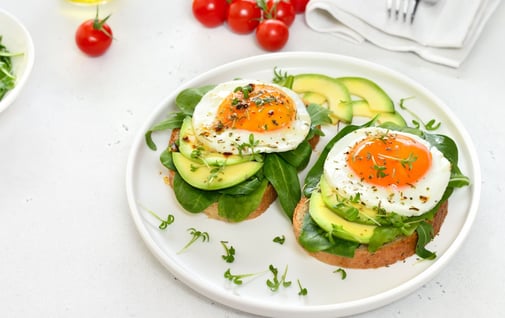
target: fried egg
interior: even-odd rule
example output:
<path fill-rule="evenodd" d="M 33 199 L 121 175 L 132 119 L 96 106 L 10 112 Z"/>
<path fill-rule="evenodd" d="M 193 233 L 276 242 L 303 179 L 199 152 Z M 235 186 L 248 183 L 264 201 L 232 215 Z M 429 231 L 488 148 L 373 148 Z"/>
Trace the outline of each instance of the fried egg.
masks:
<path fill-rule="evenodd" d="M 295 149 L 306 137 L 310 129 L 311 119 L 301 98 L 294 92 L 278 85 L 251 80 L 235 80 L 220 84 L 205 94 L 195 108 L 192 119 L 195 134 L 199 140 L 207 147 L 221 153 L 239 154 L 283 152 Z"/>
<path fill-rule="evenodd" d="M 337 142 L 329 153 L 324 165 L 324 175 L 327 181 L 339 195 L 345 198 L 359 198 L 360 203 L 371 209 L 380 208 L 387 212 L 393 212 L 405 216 L 415 216 L 420 215 L 434 208 L 441 199 L 449 182 L 451 167 L 450 163 L 436 147 L 431 146 L 428 142 L 416 135 L 374 127 L 357 129 L 345 136 Z"/>

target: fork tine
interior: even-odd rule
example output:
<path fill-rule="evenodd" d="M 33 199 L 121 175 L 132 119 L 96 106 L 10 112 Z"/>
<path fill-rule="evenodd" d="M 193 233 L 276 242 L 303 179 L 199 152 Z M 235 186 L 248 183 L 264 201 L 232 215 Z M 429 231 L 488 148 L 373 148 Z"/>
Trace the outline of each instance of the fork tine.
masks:
<path fill-rule="evenodd" d="M 394 19 L 397 20 L 401 19 L 404 23 L 408 21 L 411 25 L 413 23 L 415 16 L 420 0 L 387 0 L 386 4 L 387 8 L 387 15 L 390 20 L 394 14 Z"/>
<path fill-rule="evenodd" d="M 413 7 L 410 19 L 410 23 L 412 24 L 414 20 L 416 12 L 417 12 L 417 9 L 420 1 L 418 0 L 414 0 L 414 7 Z"/>
<path fill-rule="evenodd" d="M 395 0 L 395 19 L 398 20 L 400 10 L 401 2 L 403 0 Z"/>
<path fill-rule="evenodd" d="M 409 5 L 410 1 L 408 0 L 403 0 L 403 5 L 402 12 L 403 22 L 406 22 L 407 20 L 407 16 L 409 8 Z"/>

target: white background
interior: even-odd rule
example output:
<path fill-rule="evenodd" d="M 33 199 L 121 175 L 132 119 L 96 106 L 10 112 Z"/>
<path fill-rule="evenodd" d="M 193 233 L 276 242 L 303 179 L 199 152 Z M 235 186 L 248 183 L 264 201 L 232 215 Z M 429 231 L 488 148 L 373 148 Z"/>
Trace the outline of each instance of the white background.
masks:
<path fill-rule="evenodd" d="M 149 252 L 138 234 L 130 216 L 125 193 L 125 172 L 128 153 L 134 137 L 157 104 L 184 82 L 218 65 L 265 52 L 256 45 L 253 35 L 236 35 L 225 26 L 207 30 L 192 18 L 190 1 L 116 0 L 102 8 L 102 15 L 113 13 L 109 21 L 116 39 L 105 56 L 90 58 L 82 54 L 74 44 L 74 32 L 81 21 L 94 16 L 94 8 L 75 7 L 60 0 L 2 0 L 0 6 L 20 19 L 32 35 L 36 51 L 36 59 L 31 78 L 14 104 L 0 116 L 0 317 L 252 317 L 247 314 L 213 302 L 180 283 Z M 450 264 L 433 280 L 403 299 L 358 317 L 448 317 L 505 317 L 505 254 L 503 248 L 505 222 L 504 193 L 505 127 L 502 123 L 505 116 L 505 47 L 503 33 L 505 26 L 505 8 L 500 6 L 486 27 L 474 50 L 461 68 L 454 69 L 428 63 L 411 54 L 389 52 L 367 44 L 357 45 L 309 30 L 300 14 L 291 29 L 290 41 L 282 51 L 316 51 L 349 55 L 382 64 L 415 79 L 445 101 L 466 127 L 476 144 L 483 175 L 483 188 L 479 214 L 467 240 Z"/>

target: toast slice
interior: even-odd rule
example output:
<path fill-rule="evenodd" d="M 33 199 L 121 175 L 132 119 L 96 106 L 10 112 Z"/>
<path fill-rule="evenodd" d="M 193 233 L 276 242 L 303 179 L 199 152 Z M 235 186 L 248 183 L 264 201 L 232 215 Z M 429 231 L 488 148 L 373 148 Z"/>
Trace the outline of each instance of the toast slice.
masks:
<path fill-rule="evenodd" d="M 244 221 L 253 219 L 259 216 L 265 212 L 271 204 L 275 201 L 277 197 L 277 193 L 272 185 L 269 183 L 266 189 L 262 199 L 258 207 L 252 212 L 249 215 Z M 216 202 L 207 207 L 203 212 L 210 218 L 215 219 L 227 222 L 232 222 L 227 219 L 220 216 L 218 212 L 218 203 Z M 174 129 L 171 134 L 169 142 L 170 149 L 176 150 L 177 148 L 176 143 L 179 138 L 180 129 Z M 166 179 L 166 183 L 173 187 L 173 180 L 175 175 L 175 171 L 169 170 Z M 310 139 L 309 143 L 313 149 L 314 149 L 318 142 L 320 137 L 317 135 Z"/>
<path fill-rule="evenodd" d="M 313 257 L 326 264 L 348 268 L 365 269 L 384 267 L 405 259 L 410 256 L 414 255 L 418 238 L 417 234 L 415 231 L 412 235 L 401 237 L 391 242 L 386 244 L 373 253 L 369 252 L 366 245 L 361 245 L 356 249 L 354 257 L 350 258 L 336 255 L 321 251 L 317 252 L 307 252 Z M 300 201 L 295 209 L 293 217 L 293 228 L 295 236 L 298 239 L 301 233 L 304 217 L 309 211 L 309 198 L 303 197 Z M 448 204 L 446 200 L 440 207 L 432 221 L 434 232 L 434 236 L 438 234 L 448 212 Z"/>

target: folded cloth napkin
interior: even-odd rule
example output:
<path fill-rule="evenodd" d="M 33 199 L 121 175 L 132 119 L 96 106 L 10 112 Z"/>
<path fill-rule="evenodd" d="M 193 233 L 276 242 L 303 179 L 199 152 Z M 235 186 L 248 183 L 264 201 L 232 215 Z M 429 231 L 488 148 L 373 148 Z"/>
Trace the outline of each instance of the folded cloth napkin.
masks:
<path fill-rule="evenodd" d="M 412 24 L 389 18 L 386 8 L 386 0 L 310 0 L 306 8 L 305 17 L 307 25 L 316 31 L 330 33 L 358 43 L 368 41 L 380 47 L 394 51 L 414 52 L 426 60 L 456 68 L 460 66 L 471 50 L 488 19 L 498 6 L 501 0 L 439 0 L 435 5 L 421 0 L 417 9 L 415 19 Z"/>

